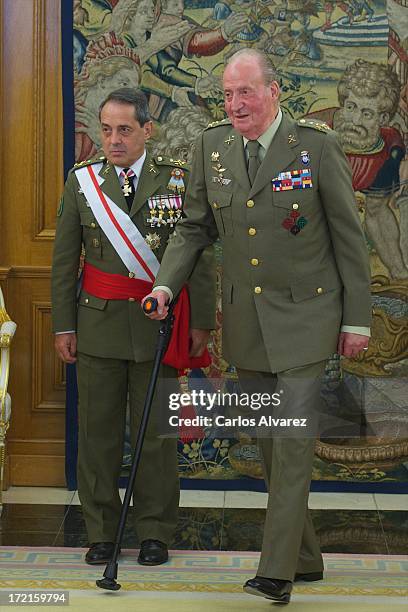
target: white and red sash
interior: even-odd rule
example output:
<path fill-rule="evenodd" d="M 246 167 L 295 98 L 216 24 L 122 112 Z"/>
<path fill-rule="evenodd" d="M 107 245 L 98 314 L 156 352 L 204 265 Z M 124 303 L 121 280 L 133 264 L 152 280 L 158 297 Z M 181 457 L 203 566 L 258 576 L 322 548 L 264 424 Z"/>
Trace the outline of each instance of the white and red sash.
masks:
<path fill-rule="evenodd" d="M 121 209 L 101 190 L 100 185 L 104 180 L 99 174 L 103 164 L 99 163 L 86 166 L 75 170 L 75 174 L 92 211 L 97 221 L 128 270 L 138 279 L 153 282 L 158 272 L 160 265 L 155 255 L 146 243 L 143 236 L 127 214 Z"/>

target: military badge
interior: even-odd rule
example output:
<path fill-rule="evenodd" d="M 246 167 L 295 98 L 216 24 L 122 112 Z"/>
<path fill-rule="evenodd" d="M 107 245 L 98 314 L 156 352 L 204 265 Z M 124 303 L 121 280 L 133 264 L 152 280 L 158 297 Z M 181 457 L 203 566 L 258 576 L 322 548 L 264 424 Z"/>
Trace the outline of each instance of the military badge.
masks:
<path fill-rule="evenodd" d="M 216 176 L 212 177 L 212 183 L 217 183 L 223 185 L 228 185 L 231 181 L 231 179 L 227 179 L 221 176 Z"/>
<path fill-rule="evenodd" d="M 59 202 L 59 205 L 57 211 L 57 215 L 59 218 L 62 214 L 64 205 L 64 200 L 63 196 L 62 196 Z"/>
<path fill-rule="evenodd" d="M 278 177 L 272 178 L 272 189 L 277 192 L 298 189 L 310 188 L 313 186 L 310 167 L 299 170 L 293 170 L 279 173 Z"/>
<path fill-rule="evenodd" d="M 295 210 L 292 210 L 289 215 L 282 223 L 282 228 L 289 230 L 292 234 L 296 236 L 306 225 L 308 221 L 304 216 L 301 216 L 299 212 Z"/>
<path fill-rule="evenodd" d="M 131 187 L 128 179 L 127 178 L 127 183 L 126 181 L 122 187 L 122 190 L 125 197 L 127 197 L 131 195 Z"/>
<path fill-rule="evenodd" d="M 157 227 L 161 227 L 162 225 L 166 225 L 167 223 L 166 219 L 164 218 L 165 212 L 165 210 L 162 203 L 160 203 L 158 208 Z"/>
<path fill-rule="evenodd" d="M 289 134 L 288 137 L 288 144 L 292 144 L 296 142 L 296 138 L 293 134 Z"/>
<path fill-rule="evenodd" d="M 228 137 L 224 142 L 225 144 L 230 145 L 233 141 L 234 143 L 235 138 L 234 135 L 232 135 Z"/>
<path fill-rule="evenodd" d="M 174 227 L 174 226 L 180 218 L 182 213 L 182 198 L 178 194 L 174 196 L 168 196 L 167 200 L 165 201 L 165 205 L 167 209 L 167 213 L 168 217 L 167 219 L 167 223 L 170 227 Z"/>
<path fill-rule="evenodd" d="M 218 176 L 216 176 L 212 177 L 212 182 L 217 183 L 221 185 L 228 185 L 231 181 L 231 179 L 229 179 L 225 178 L 223 174 L 227 169 L 223 167 L 221 163 L 219 162 L 212 166 L 212 167 L 218 174 Z"/>
<path fill-rule="evenodd" d="M 301 151 L 301 161 L 304 165 L 308 165 L 310 162 L 310 157 L 309 152 L 305 150 L 306 151 Z"/>
<path fill-rule="evenodd" d="M 218 162 L 219 160 L 219 156 L 220 156 L 219 152 L 214 151 L 214 152 L 211 153 L 211 161 L 214 162 Z"/>
<path fill-rule="evenodd" d="M 160 236 L 156 233 L 150 233 L 146 235 L 145 240 L 145 241 L 150 248 L 152 250 L 156 250 L 160 247 L 161 241 L 161 240 Z"/>
<path fill-rule="evenodd" d="M 182 197 L 179 195 L 165 194 L 167 195 L 155 195 L 148 198 L 148 204 L 150 212 L 150 216 L 147 220 L 151 228 L 167 225 L 173 228 L 181 216 L 182 212 Z"/>
<path fill-rule="evenodd" d="M 148 205 L 150 212 L 150 216 L 147 220 L 148 223 L 150 223 L 150 227 L 156 227 L 158 219 L 157 212 L 156 208 L 157 198 L 151 197 L 149 198 L 148 199 Z"/>
<path fill-rule="evenodd" d="M 171 172 L 171 177 L 167 187 L 173 191 L 179 193 L 183 193 L 185 190 L 185 186 L 183 178 L 184 178 L 185 174 L 183 170 L 179 168 L 173 168 Z"/>

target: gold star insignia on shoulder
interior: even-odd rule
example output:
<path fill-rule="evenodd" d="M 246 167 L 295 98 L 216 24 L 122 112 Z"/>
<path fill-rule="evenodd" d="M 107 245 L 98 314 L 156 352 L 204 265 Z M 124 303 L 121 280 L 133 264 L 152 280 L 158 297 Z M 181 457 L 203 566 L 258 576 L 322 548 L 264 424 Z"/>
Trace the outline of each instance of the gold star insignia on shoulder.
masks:
<path fill-rule="evenodd" d="M 75 163 L 74 166 L 74 168 L 78 168 L 87 164 L 90 163 L 90 160 L 83 160 L 83 161 Z"/>
<path fill-rule="evenodd" d="M 226 118 L 225 119 L 212 122 L 208 124 L 206 129 L 213 128 L 218 126 L 227 125 L 231 125 L 230 119 Z"/>
<path fill-rule="evenodd" d="M 330 126 L 326 123 L 318 120 L 301 118 L 297 122 L 297 124 L 302 127 L 308 127 L 323 132 L 327 132 L 331 131 L 331 130 Z"/>
<path fill-rule="evenodd" d="M 168 157 L 164 155 L 159 155 L 154 158 L 154 163 L 155 161 L 156 165 L 186 166 L 187 164 L 188 163 L 184 160 L 178 159 L 173 159 L 172 157 Z"/>
<path fill-rule="evenodd" d="M 73 168 L 75 169 L 88 165 L 90 165 L 98 163 L 103 160 L 107 160 L 105 156 L 101 157 L 96 157 L 89 159 L 80 161 L 74 164 Z"/>

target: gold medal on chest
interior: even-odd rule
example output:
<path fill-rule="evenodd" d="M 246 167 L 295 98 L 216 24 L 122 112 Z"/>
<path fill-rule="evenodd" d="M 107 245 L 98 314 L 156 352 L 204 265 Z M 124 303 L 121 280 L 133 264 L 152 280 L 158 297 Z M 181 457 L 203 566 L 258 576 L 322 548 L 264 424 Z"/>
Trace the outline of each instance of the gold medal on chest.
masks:
<path fill-rule="evenodd" d="M 167 186 L 167 188 L 177 193 L 183 193 L 185 190 L 184 178 L 185 174 L 183 170 L 179 168 L 173 168 L 171 172 L 171 177 Z"/>

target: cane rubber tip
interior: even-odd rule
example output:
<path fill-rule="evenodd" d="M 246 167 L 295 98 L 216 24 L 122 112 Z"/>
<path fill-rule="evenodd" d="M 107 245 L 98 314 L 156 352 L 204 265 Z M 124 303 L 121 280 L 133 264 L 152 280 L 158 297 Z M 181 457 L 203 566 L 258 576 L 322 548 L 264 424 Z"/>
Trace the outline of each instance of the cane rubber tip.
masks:
<path fill-rule="evenodd" d="M 108 578 L 104 578 L 96 580 L 96 584 L 99 588 L 107 590 L 116 591 L 118 591 L 121 587 L 121 585 L 117 583 L 114 579 Z"/>

